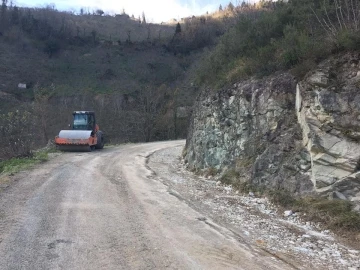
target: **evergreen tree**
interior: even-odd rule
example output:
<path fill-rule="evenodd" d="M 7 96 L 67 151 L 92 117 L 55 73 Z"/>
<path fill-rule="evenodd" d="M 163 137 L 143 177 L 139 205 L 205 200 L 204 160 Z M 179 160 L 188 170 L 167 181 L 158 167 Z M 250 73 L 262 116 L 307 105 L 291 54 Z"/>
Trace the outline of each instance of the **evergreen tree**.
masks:
<path fill-rule="evenodd" d="M 11 17 L 11 23 L 15 25 L 18 25 L 20 20 L 19 9 L 16 5 L 15 5 L 12 10 Z"/>
<path fill-rule="evenodd" d="M 7 14 L 7 0 L 2 0 L 1 10 L 0 15 L 1 15 L 0 22 L 0 31 L 4 31 L 6 27 L 7 23 L 7 18 L 6 20 Z"/>
<path fill-rule="evenodd" d="M 142 12 L 142 23 L 145 24 L 146 24 L 146 19 L 145 14 L 146 13 Z"/>
<path fill-rule="evenodd" d="M 175 35 L 179 33 L 181 33 L 182 29 L 181 31 L 181 27 L 180 23 L 177 23 L 175 31 Z"/>
<path fill-rule="evenodd" d="M 233 11 L 235 7 L 234 6 L 231 1 L 228 5 L 227 9 L 231 11 Z"/>
<path fill-rule="evenodd" d="M 96 15 L 102 16 L 104 13 L 105 12 L 101 9 L 97 9 L 96 11 Z"/>

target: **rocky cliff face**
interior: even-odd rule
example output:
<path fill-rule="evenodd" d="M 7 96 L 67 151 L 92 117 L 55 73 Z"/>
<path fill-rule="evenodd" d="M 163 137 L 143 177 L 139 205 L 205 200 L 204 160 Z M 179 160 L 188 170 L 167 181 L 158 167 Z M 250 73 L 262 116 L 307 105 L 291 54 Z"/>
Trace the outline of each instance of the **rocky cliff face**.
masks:
<path fill-rule="evenodd" d="M 237 175 L 238 181 L 247 182 L 268 188 L 284 188 L 292 192 L 300 194 L 311 192 L 317 192 L 355 201 L 360 200 L 360 90 L 359 54 L 349 54 L 344 56 L 327 60 L 297 84 L 290 74 L 282 73 L 259 80 L 254 79 L 241 82 L 228 89 L 212 94 L 208 91 L 203 93 L 197 100 L 194 111 L 186 147 L 185 160 L 190 168 L 199 169 L 213 168 L 222 171 L 233 169 Z"/>
<path fill-rule="evenodd" d="M 302 130 L 303 143 L 311 157 L 311 178 L 315 190 L 322 193 L 326 192 L 341 198 L 360 202 L 360 88 L 360 67 L 358 54 L 349 54 L 339 58 L 329 59 L 321 64 L 318 69 L 308 74 L 306 78 L 297 85 L 296 94 L 296 111 L 298 120 Z"/>

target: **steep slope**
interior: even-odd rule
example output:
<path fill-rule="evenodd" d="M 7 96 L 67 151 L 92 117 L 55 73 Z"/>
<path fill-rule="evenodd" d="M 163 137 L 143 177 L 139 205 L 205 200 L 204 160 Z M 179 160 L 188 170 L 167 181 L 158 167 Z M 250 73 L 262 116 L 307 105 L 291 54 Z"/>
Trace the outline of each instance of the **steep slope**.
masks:
<path fill-rule="evenodd" d="M 360 159 L 359 126 L 359 117 L 360 111 L 358 107 L 359 93 L 359 52 L 331 57 L 322 63 L 301 81 L 297 83 L 291 75 L 282 73 L 259 80 L 248 80 L 235 84 L 232 88 L 210 95 L 206 92 L 197 100 L 185 152 L 185 159 L 191 169 L 233 171 L 231 183 L 238 186 L 247 183 L 259 188 L 274 189 L 284 189 L 292 193 L 302 194 L 314 192 L 351 201 L 360 205 L 360 196 L 359 163 Z"/>

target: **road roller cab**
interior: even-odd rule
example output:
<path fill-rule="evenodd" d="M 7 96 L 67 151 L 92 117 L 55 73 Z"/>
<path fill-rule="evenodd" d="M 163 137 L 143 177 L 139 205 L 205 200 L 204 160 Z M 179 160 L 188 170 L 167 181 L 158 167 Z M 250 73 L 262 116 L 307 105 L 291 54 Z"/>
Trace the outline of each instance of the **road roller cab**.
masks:
<path fill-rule="evenodd" d="M 101 150 L 104 146 L 104 136 L 103 132 L 99 130 L 99 127 L 96 122 L 95 113 L 92 111 L 75 111 L 73 114 L 73 121 L 71 125 L 72 129 L 70 130 L 61 130 L 58 136 L 55 137 L 55 142 L 59 150 L 68 151 L 90 151 L 96 148 Z"/>

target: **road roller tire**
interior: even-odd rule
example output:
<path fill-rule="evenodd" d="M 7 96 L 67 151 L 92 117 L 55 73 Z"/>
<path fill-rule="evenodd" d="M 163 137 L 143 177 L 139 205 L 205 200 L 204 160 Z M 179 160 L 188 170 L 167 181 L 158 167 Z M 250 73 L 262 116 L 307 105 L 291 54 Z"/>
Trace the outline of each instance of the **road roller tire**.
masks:
<path fill-rule="evenodd" d="M 103 149 L 104 147 L 105 142 L 104 141 L 104 137 L 102 133 L 103 132 L 98 132 L 97 134 L 98 138 L 98 142 L 95 146 L 96 149 Z"/>

